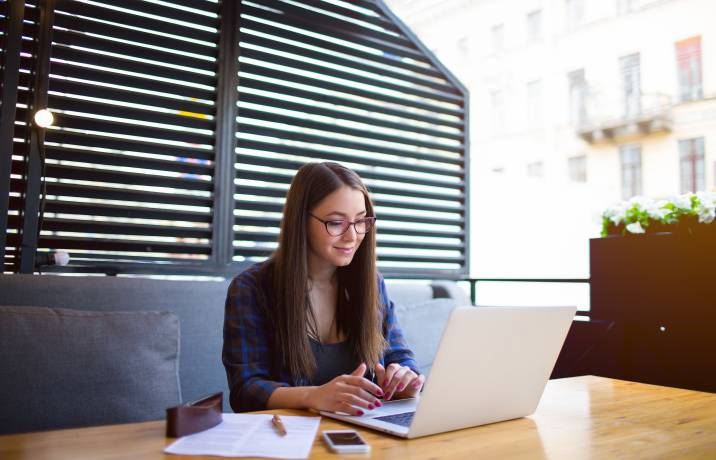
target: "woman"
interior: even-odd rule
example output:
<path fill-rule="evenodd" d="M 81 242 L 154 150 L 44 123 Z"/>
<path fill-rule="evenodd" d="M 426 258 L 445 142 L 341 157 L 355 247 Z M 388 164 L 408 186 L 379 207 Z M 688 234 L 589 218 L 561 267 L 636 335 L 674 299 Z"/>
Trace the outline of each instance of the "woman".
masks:
<path fill-rule="evenodd" d="M 235 278 L 229 287 L 226 304 L 222 360 L 227 371 L 231 406 L 236 412 L 281 408 L 316 409 L 362 415 L 364 410 L 382 406 L 379 398 L 412 397 L 419 392 L 424 382 L 406 345 L 394 316 L 393 305 L 388 299 L 383 279 L 376 271 L 376 249 L 374 208 L 366 188 L 356 173 L 336 163 L 309 163 L 300 168 L 292 182 L 285 202 L 278 247 L 268 260 L 250 267 Z"/>

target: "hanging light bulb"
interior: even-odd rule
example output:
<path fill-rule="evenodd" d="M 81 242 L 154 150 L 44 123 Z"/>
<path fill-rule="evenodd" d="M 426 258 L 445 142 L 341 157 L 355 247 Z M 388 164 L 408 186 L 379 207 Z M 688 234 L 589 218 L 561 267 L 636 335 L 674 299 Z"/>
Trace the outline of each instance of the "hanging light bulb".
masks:
<path fill-rule="evenodd" d="M 34 121 L 37 126 L 41 128 L 46 128 L 52 125 L 54 121 L 54 118 L 50 110 L 46 109 L 42 109 L 35 112 Z"/>

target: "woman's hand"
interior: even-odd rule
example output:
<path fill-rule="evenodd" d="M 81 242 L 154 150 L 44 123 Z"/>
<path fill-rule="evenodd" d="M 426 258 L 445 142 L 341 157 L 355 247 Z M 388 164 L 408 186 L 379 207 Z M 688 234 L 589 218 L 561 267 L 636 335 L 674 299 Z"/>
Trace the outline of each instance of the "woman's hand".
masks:
<path fill-rule="evenodd" d="M 384 395 L 380 387 L 367 379 L 363 377 L 367 366 L 363 363 L 349 375 L 341 375 L 325 384 L 311 389 L 307 397 L 307 406 L 314 409 L 337 412 L 342 412 L 353 415 L 363 415 L 363 411 L 353 406 L 362 407 L 371 410 L 382 405 L 375 395 L 380 396 Z"/>
<path fill-rule="evenodd" d="M 425 380 L 425 376 L 416 374 L 411 368 L 395 363 L 391 363 L 385 368 L 380 364 L 376 364 L 376 381 L 380 384 L 385 395 L 385 400 L 390 400 L 394 395 L 400 398 L 409 397 L 415 397 L 420 392 Z"/>

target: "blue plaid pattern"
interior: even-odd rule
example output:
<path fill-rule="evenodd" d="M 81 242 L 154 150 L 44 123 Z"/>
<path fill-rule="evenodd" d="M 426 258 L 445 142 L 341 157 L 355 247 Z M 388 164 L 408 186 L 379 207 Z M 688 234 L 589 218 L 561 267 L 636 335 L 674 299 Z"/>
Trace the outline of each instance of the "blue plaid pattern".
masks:
<path fill-rule="evenodd" d="M 229 287 L 225 306 L 224 339 L 222 354 L 222 360 L 226 370 L 230 392 L 230 405 L 237 412 L 264 410 L 271 394 L 279 387 L 298 386 L 307 384 L 290 374 L 273 348 L 270 340 L 273 330 L 267 317 L 258 304 L 257 295 L 260 289 L 270 289 L 265 280 L 261 280 L 259 274 L 261 263 L 253 265 L 235 277 Z M 409 367 L 419 374 L 412 351 L 408 348 L 396 319 L 393 302 L 389 301 L 383 277 L 378 274 L 379 296 L 384 318 L 383 331 L 388 345 L 380 362 L 385 366 L 394 363 Z"/>

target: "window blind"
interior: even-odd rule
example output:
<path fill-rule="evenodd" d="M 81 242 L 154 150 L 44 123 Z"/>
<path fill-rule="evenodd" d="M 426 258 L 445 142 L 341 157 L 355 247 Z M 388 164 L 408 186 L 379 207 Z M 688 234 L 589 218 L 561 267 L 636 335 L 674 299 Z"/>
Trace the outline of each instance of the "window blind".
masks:
<path fill-rule="evenodd" d="M 275 248 L 285 193 L 296 170 L 306 162 L 329 160 L 345 164 L 362 176 L 372 193 L 378 218 L 379 267 L 387 276 L 453 277 L 466 273 L 468 224 L 467 93 L 381 1 L 273 0 L 222 2 L 207 0 L 162 1 L 68 0 L 55 3 L 47 90 L 48 106 L 56 118 L 44 141 L 46 195 L 38 251 L 67 250 L 72 263 L 55 271 L 141 273 L 229 274 L 267 256 Z M 8 247 L 19 244 L 18 236 L 9 232 L 21 226 L 26 187 L 24 166 L 29 148 L 26 126 L 31 95 L 37 6 L 32 0 L 26 6 L 20 68 L 8 230 Z M 5 271 L 17 271 L 12 249 L 5 252 Z M 225 115 L 230 114 L 228 129 L 222 128 Z M 221 112 L 227 101 L 232 110 Z"/>
<path fill-rule="evenodd" d="M 354 169 L 368 185 L 376 204 L 379 269 L 394 275 L 454 276 L 465 271 L 467 215 L 466 94 L 386 8 L 382 2 L 348 2 L 311 0 L 241 1 L 236 178 L 235 261 L 261 260 L 275 248 L 285 193 L 296 170 L 307 161 L 334 160 Z"/>

